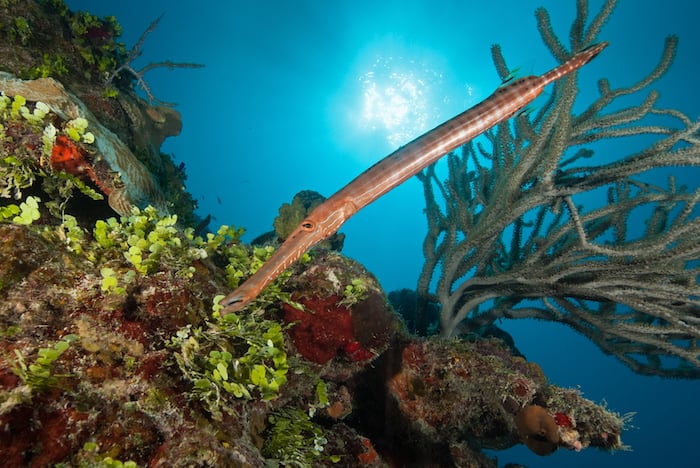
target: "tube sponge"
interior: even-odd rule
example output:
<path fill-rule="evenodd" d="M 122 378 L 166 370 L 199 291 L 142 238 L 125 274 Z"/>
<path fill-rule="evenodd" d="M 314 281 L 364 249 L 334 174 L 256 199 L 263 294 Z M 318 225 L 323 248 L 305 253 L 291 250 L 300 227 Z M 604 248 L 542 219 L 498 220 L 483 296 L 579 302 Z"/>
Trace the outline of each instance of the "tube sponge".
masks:
<path fill-rule="evenodd" d="M 522 441 L 528 448 L 538 455 L 544 456 L 553 453 L 556 449 L 560 440 L 558 427 L 554 419 L 545 408 L 537 405 L 530 405 L 521 409 L 515 416 L 515 423 Z"/>

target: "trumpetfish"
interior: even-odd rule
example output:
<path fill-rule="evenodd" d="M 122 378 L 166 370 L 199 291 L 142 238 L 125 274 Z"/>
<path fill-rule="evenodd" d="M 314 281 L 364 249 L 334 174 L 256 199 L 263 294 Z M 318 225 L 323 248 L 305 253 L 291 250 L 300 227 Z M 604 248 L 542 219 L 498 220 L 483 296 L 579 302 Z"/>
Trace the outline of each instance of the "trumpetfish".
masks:
<path fill-rule="evenodd" d="M 453 150 L 516 114 L 541 94 L 545 86 L 582 67 L 602 51 L 609 43 L 603 42 L 586 48 L 555 68 L 540 76 L 527 76 L 504 84 L 486 99 L 403 146 L 370 167 L 314 209 L 287 238 L 264 264 L 240 286 L 220 301 L 223 315 L 241 310 L 259 295 L 261 291 L 313 246 L 334 234 L 344 222 L 361 209 Z"/>

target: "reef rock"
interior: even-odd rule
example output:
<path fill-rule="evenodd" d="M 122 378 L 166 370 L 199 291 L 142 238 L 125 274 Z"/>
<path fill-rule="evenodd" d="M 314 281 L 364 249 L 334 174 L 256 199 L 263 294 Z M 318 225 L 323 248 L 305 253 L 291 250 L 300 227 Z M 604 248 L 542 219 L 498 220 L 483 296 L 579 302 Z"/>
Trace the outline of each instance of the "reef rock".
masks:
<path fill-rule="evenodd" d="M 53 112 L 66 121 L 82 117 L 88 121 L 88 127 L 95 137 L 95 143 L 102 157 L 112 170 L 118 174 L 123 186 L 109 193 L 109 204 L 118 214 L 127 215 L 133 206 L 144 207 L 150 204 L 167 214 L 168 210 L 163 194 L 154 178 L 143 163 L 138 160 L 126 144 L 100 122 L 83 102 L 64 88 L 62 84 L 52 78 L 42 78 L 34 80 L 22 80 L 4 72 L 0 72 L 0 90 L 7 96 L 19 95 L 30 101 L 46 103 Z"/>
<path fill-rule="evenodd" d="M 289 280 L 286 287 L 293 291 L 292 299 L 302 305 L 302 310 L 291 304 L 283 304 L 284 321 L 295 325 L 288 331 L 298 352 L 308 360 L 324 365 L 335 358 L 334 365 L 327 368 L 327 372 L 341 372 L 341 368 L 352 367 L 352 363 L 358 363 L 357 370 L 380 355 L 391 345 L 398 332 L 403 331 L 403 324 L 390 307 L 384 294 L 375 277 L 358 263 L 335 252 L 320 250 L 311 263 Z"/>

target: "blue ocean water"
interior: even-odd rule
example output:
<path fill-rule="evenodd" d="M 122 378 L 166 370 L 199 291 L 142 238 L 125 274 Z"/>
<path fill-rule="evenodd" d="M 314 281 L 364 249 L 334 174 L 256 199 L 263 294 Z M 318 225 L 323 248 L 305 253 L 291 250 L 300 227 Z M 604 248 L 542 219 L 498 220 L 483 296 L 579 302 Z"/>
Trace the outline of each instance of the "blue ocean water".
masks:
<path fill-rule="evenodd" d="M 67 0 L 71 9 L 116 16 L 124 29 L 122 40 L 131 46 L 154 18 L 166 14 L 145 42 L 141 64 L 166 60 L 206 64 L 206 69 L 152 70 L 146 78 L 158 99 L 177 102 L 184 122 L 183 134 L 167 141 L 162 149 L 187 166 L 188 190 L 198 199 L 201 215 L 213 214 L 213 225 L 232 224 L 248 229 L 247 241 L 269 229 L 279 206 L 303 188 L 330 195 L 378 159 L 415 136 L 488 96 L 500 83 L 490 60 L 489 45 L 500 43 L 510 66 L 525 74 L 543 73 L 555 64 L 537 32 L 533 11 L 538 5 L 548 8 L 556 31 L 566 41 L 577 3 L 573 0 L 506 0 L 494 2 L 466 0 L 242 1 L 191 2 L 167 0 Z M 549 457 L 537 457 L 522 446 L 496 454 L 500 463 L 519 462 L 531 467 L 689 467 L 698 465 L 695 446 L 700 436 L 699 382 L 638 376 L 580 336 L 557 324 L 502 322 L 527 358 L 540 364 L 553 384 L 580 388 L 585 396 L 621 413 L 638 412 L 622 439 L 633 450 L 612 455 L 590 449 L 578 454 L 561 450 Z M 622 0 L 600 36 L 612 44 L 580 73 L 581 100 L 594 99 L 596 79 L 606 76 L 614 86 L 631 85 L 657 65 L 665 35 L 679 34 L 680 46 L 673 68 L 654 86 L 661 91 L 660 105 L 679 109 L 694 118 L 700 115 L 700 95 L 695 89 L 700 70 L 700 36 L 695 32 L 699 9 L 686 0 Z M 344 253 L 358 260 L 379 277 L 385 289 L 414 288 L 422 261 L 421 244 L 425 231 L 421 185 L 412 179 L 362 211 L 341 229 L 347 236 Z M 696 188 L 698 173 L 683 173 L 685 183 Z M 591 0 L 591 12 L 595 14 L 602 0 Z"/>

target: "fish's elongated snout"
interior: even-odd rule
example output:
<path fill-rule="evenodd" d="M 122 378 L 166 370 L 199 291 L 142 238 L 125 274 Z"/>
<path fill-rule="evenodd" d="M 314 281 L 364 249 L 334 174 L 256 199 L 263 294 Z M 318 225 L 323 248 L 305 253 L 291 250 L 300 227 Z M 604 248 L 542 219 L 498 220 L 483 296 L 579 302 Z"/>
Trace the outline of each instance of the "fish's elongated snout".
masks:
<path fill-rule="evenodd" d="M 584 60 L 581 64 L 581 66 L 584 65 L 594 58 L 604 49 L 609 45 L 610 42 L 604 41 L 599 43 L 589 46 L 574 56 L 575 57 L 580 55 Z"/>

